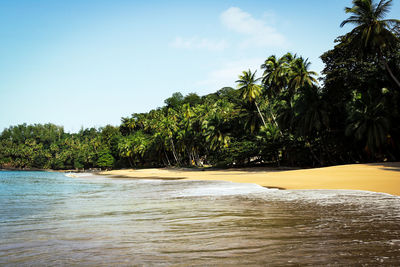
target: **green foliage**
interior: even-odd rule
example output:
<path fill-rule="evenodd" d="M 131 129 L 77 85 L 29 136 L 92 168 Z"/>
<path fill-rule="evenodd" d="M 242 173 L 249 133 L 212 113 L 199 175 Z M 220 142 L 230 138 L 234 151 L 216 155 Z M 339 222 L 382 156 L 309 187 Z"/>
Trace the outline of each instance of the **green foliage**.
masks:
<path fill-rule="evenodd" d="M 107 150 L 112 152 L 115 148 L 115 140 L 120 134 L 119 129 L 112 126 L 107 126 L 98 130 L 94 128 L 86 129 L 81 129 L 78 133 L 74 134 L 65 133 L 62 127 L 51 124 L 40 124 L 30 125 L 23 124 L 16 126 L 12 126 L 4 130 L 0 136 L 0 162 L 1 166 L 9 168 L 27 168 L 50 169 L 77 169 L 103 167 L 96 163 L 101 155 L 100 151 Z"/>
<path fill-rule="evenodd" d="M 113 156 L 111 155 L 110 151 L 104 151 L 102 152 L 101 152 L 99 157 L 97 161 L 97 165 L 102 168 L 105 169 L 110 169 L 113 167 L 115 160 Z"/>
<path fill-rule="evenodd" d="M 189 104 L 190 106 L 194 106 L 200 104 L 201 104 L 202 100 L 201 100 L 200 96 L 199 96 L 195 93 L 191 93 L 187 95 L 183 98 L 183 99 L 182 103 L 185 104 Z"/>
<path fill-rule="evenodd" d="M 168 108 L 177 109 L 182 103 L 184 99 L 183 100 L 183 95 L 179 92 L 175 92 L 177 93 L 173 93 L 173 95 L 169 98 L 168 98 L 164 101 Z"/>
<path fill-rule="evenodd" d="M 349 18 L 343 21 L 340 26 L 342 27 L 347 24 L 352 24 L 356 26 L 350 33 L 346 35 L 346 42 L 350 43 L 360 54 L 382 52 L 382 50 L 390 50 L 396 47 L 396 43 L 398 43 L 399 38 L 396 34 L 395 29 L 400 27 L 400 20 L 396 19 L 384 19 L 384 17 L 389 11 L 392 4 L 392 0 L 380 0 L 377 5 L 373 0 L 353 0 L 353 7 L 345 7 L 345 12 L 351 14 Z"/>
<path fill-rule="evenodd" d="M 380 0 L 377 5 L 373 0 L 353 0 L 353 6 L 345 8 L 346 13 L 351 13 L 350 17 L 342 22 L 340 26 L 342 27 L 347 24 L 352 24 L 356 26 L 351 32 L 346 35 L 344 39 L 347 44 L 356 51 L 360 56 L 364 57 L 372 55 L 377 55 L 379 59 L 383 64 L 392 80 L 400 90 L 400 82 L 397 75 L 393 72 L 386 59 L 386 57 L 392 53 L 398 52 L 398 45 L 400 41 L 399 33 L 400 25 L 400 20 L 396 19 L 384 19 L 385 16 L 389 11 L 392 4 L 392 0 Z"/>
<path fill-rule="evenodd" d="M 348 124 L 346 128 L 346 135 L 353 137 L 364 146 L 364 150 L 368 153 L 372 153 L 376 152 L 380 149 L 382 149 L 390 142 L 390 133 L 389 135 L 390 125 L 389 114 L 388 114 L 383 101 L 383 97 L 377 100 L 367 96 L 366 99 L 361 99 L 364 97 L 357 97 L 351 107 L 350 115 L 348 119 Z"/>
<path fill-rule="evenodd" d="M 62 127 L 51 124 L 20 125 L 8 127 L 0 135 L 0 166 L 8 168 L 27 168 L 62 169 L 143 167 L 154 166 L 201 166 L 210 164 L 216 166 L 238 166 L 259 164 L 301 166 L 319 166 L 367 161 L 400 160 L 400 93 L 398 79 L 400 75 L 400 63 L 399 20 L 384 18 L 393 1 L 382 0 L 377 3 L 371 0 L 353 0 L 353 6 L 345 9 L 350 16 L 341 25 L 352 24 L 356 27 L 349 33 L 337 38 L 335 47 L 321 56 L 325 66 L 318 84 L 315 72 L 310 70 L 310 61 L 291 52 L 278 57 L 274 55 L 267 57 L 261 66 L 263 73 L 261 77 L 256 77 L 256 72 L 243 71 L 236 82 L 239 89 L 225 87 L 215 92 L 201 97 L 194 93 L 184 96 L 178 92 L 165 100 L 165 106 L 143 113 L 134 113 L 130 116 L 121 118 L 121 124 L 117 127 L 108 125 L 102 128 L 81 129 L 78 133 L 65 133 Z"/>

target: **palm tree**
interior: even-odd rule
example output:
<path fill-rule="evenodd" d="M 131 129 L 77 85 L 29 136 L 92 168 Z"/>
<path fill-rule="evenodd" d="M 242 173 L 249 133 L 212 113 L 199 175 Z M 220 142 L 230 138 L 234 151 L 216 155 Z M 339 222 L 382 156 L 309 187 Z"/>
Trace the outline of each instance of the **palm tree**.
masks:
<path fill-rule="evenodd" d="M 195 153 L 195 143 L 194 141 L 196 134 L 192 126 L 195 119 L 194 117 L 195 115 L 189 103 L 186 103 L 179 107 L 179 119 L 178 128 L 176 132 L 176 137 L 177 141 L 176 145 L 181 153 L 186 153 L 188 157 L 188 162 L 187 160 L 188 165 L 193 165 L 195 162 L 194 151 Z"/>
<path fill-rule="evenodd" d="M 296 56 L 288 52 L 288 53 L 282 56 L 281 58 L 277 59 L 275 55 L 271 56 L 265 60 L 265 62 L 261 65 L 261 69 L 265 69 L 262 79 L 262 83 L 267 90 L 268 95 L 271 97 L 272 94 L 276 95 L 283 90 L 285 90 L 287 86 L 289 81 L 289 77 L 291 62 L 297 58 Z"/>
<path fill-rule="evenodd" d="M 245 102 L 241 107 L 239 110 L 239 115 L 240 121 L 244 121 L 244 129 L 249 129 L 252 134 L 255 130 L 260 128 L 261 120 L 260 122 L 260 117 L 258 112 L 256 108 L 255 110 L 255 105 L 247 102 Z"/>
<path fill-rule="evenodd" d="M 296 129 L 300 136 L 304 136 L 311 135 L 324 130 L 329 127 L 328 104 L 322 97 L 321 94 L 316 86 L 312 86 L 310 87 L 305 87 L 302 91 L 300 98 L 296 102 L 294 108 L 296 115 Z"/>
<path fill-rule="evenodd" d="M 311 64 L 308 60 L 308 59 L 305 60 L 301 57 L 294 59 L 291 63 L 291 69 L 290 80 L 289 85 L 290 95 L 292 95 L 300 88 L 307 86 L 311 87 L 313 84 L 317 83 L 317 80 L 313 77 L 318 75 L 317 74 L 317 73 L 313 71 L 308 71 L 309 67 Z"/>
<path fill-rule="evenodd" d="M 377 54 L 384 65 L 389 74 L 396 84 L 400 87 L 400 82 L 394 75 L 383 55 L 384 51 L 392 49 L 399 43 L 398 33 L 396 34 L 400 26 L 400 20 L 394 19 L 383 19 L 388 12 L 392 4 L 392 0 L 380 0 L 377 5 L 373 0 L 353 0 L 353 7 L 346 7 L 344 12 L 353 14 L 349 18 L 343 21 L 340 26 L 342 27 L 347 24 L 354 24 L 356 27 L 349 33 L 346 36 L 347 41 L 352 45 L 358 48 L 361 48 L 360 52 L 363 53 L 368 52 Z"/>
<path fill-rule="evenodd" d="M 261 69 L 265 69 L 263 75 L 262 80 L 262 84 L 267 88 L 269 89 L 265 91 L 267 92 L 269 97 L 273 95 L 275 95 L 280 91 L 283 86 L 284 76 L 285 72 L 283 67 L 283 63 L 284 63 L 281 59 L 277 60 L 276 55 L 271 55 L 273 56 L 268 57 L 262 65 L 261 64 Z"/>
<path fill-rule="evenodd" d="M 282 112 L 278 112 L 281 114 L 277 117 L 273 111 L 274 109 L 279 110 L 285 109 L 286 115 L 291 113 L 291 99 L 293 94 L 289 93 L 290 87 L 289 88 L 290 83 L 292 74 L 293 62 L 297 59 L 297 55 L 289 52 L 277 60 L 275 56 L 269 57 L 261 66 L 262 69 L 265 69 L 262 82 L 266 92 L 267 92 L 270 100 L 270 104 L 268 105 L 270 112 L 269 112 L 276 127 L 279 129 L 277 121 L 281 119 L 288 116 L 283 116 Z M 286 122 L 287 118 L 285 118 Z M 281 135 L 283 135 L 281 131 Z"/>
<path fill-rule="evenodd" d="M 364 150 L 369 153 L 370 152 L 375 153 L 377 150 L 382 148 L 390 139 L 389 131 L 390 129 L 390 123 L 382 101 L 378 101 L 370 99 L 367 99 L 367 101 L 362 101 L 361 106 L 352 110 L 348 120 L 348 124 L 346 128 L 346 135 L 350 136 L 354 136 L 357 141 L 362 141 L 365 145 Z"/>
<path fill-rule="evenodd" d="M 123 158 L 127 158 L 129 163 L 132 168 L 134 164 L 132 158 L 133 156 L 133 148 L 131 139 L 128 137 L 124 137 L 119 141 L 118 146 L 119 156 Z"/>
<path fill-rule="evenodd" d="M 272 159 L 274 162 L 275 160 L 279 167 L 280 165 L 280 156 L 282 151 L 282 147 L 280 145 L 281 141 L 280 138 L 282 138 L 282 134 L 279 128 L 275 125 L 270 123 L 266 127 L 262 126 L 256 137 L 259 141 L 261 141 L 262 146 L 264 146 L 263 152 L 264 156 L 265 154 L 269 155 Z"/>
<path fill-rule="evenodd" d="M 256 70 L 253 74 L 250 69 L 247 71 L 243 71 L 242 74 L 244 75 L 239 75 L 239 79 L 235 82 L 238 83 L 239 90 L 241 91 L 241 95 L 243 99 L 247 99 L 249 103 L 254 103 L 256 107 L 264 126 L 266 126 L 265 120 L 264 119 L 257 104 L 256 99 L 261 93 L 261 86 L 256 84 L 261 78 L 255 78 Z"/>
<path fill-rule="evenodd" d="M 162 133 L 166 140 L 166 141 L 170 143 L 171 149 L 175 160 L 178 165 L 181 165 L 179 155 L 178 155 L 176 150 L 174 141 L 174 137 L 178 129 L 177 120 L 177 112 L 171 108 L 167 108 L 167 116 L 165 116 L 161 119 L 160 124 L 160 129 L 159 129 Z"/>
<path fill-rule="evenodd" d="M 209 144 L 210 150 L 215 151 L 224 147 L 228 147 L 230 140 L 230 136 L 229 129 L 227 129 L 227 124 L 225 119 L 220 112 L 213 112 L 208 118 L 204 120 L 202 126 L 204 135 L 206 140 Z"/>

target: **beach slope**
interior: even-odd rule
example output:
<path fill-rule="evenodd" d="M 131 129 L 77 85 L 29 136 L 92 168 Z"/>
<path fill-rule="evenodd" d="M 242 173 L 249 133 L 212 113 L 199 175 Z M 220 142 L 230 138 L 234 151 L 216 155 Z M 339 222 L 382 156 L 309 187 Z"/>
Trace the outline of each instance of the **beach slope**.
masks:
<path fill-rule="evenodd" d="M 270 168 L 251 168 L 219 170 L 195 169 L 142 169 L 138 170 L 130 169 L 101 172 L 102 175 L 108 175 L 112 177 L 148 179 L 179 179 L 202 180 L 218 180 L 242 183 L 252 183 L 271 188 L 294 189 L 336 189 L 361 190 L 385 193 L 400 196 L 400 162 L 384 163 L 360 164 L 344 165 L 329 167 L 308 169 L 292 170 L 281 170 Z"/>

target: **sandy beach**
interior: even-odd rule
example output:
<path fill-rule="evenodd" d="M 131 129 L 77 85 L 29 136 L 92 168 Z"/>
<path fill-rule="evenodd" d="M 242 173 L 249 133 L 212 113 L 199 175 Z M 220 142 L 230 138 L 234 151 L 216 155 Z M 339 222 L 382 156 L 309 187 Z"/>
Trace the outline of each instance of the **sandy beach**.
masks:
<path fill-rule="evenodd" d="M 400 162 L 382 163 L 362 164 L 342 165 L 330 167 L 294 170 L 279 170 L 271 168 L 251 168 L 219 170 L 185 169 L 133 169 L 115 170 L 102 172 L 99 174 L 115 177 L 146 179 L 179 179 L 202 180 L 218 180 L 242 183 L 254 183 L 265 187 L 287 189 L 338 189 L 361 190 L 385 193 L 400 196 Z"/>

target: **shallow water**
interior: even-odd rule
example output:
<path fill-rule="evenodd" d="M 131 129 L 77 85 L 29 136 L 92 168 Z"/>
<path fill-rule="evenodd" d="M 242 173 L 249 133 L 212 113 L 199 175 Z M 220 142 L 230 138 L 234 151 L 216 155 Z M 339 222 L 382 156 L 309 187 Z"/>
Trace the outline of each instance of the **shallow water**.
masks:
<path fill-rule="evenodd" d="M 114 179 L 83 175 L 73 179 L 60 173 L 36 172 L 0 172 L 0 265 L 18 266 L 67 265 L 86 265 L 99 266 L 122 265 L 199 265 L 277 265 L 281 266 L 314 265 L 400 265 L 400 198 L 390 195 L 359 191 L 325 190 L 283 191 L 265 188 L 255 185 L 213 181 L 171 181 Z"/>

